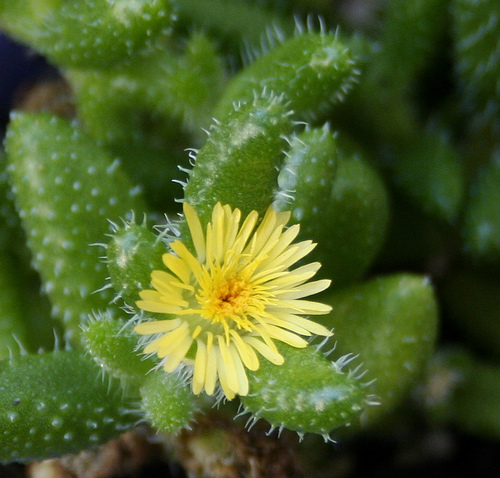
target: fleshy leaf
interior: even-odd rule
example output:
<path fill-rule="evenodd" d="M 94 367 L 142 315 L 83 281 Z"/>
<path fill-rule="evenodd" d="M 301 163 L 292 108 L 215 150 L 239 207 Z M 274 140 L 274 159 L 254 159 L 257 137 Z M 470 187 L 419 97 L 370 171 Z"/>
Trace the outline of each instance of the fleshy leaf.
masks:
<path fill-rule="evenodd" d="M 62 351 L 36 355 L 23 355 L 12 360 L 3 367 L 0 376 L 0 460 L 4 462 L 15 461 L 27 461 L 76 452 L 96 446 L 118 435 L 135 424 L 139 418 L 139 414 L 126 411 L 130 406 L 117 382 L 101 380 L 99 367 L 88 358 L 75 351 Z"/>
<path fill-rule="evenodd" d="M 234 101 L 250 101 L 255 91 L 261 91 L 263 87 L 278 95 L 284 94 L 296 116 L 302 119 L 309 119 L 316 116 L 326 109 L 334 102 L 342 99 L 349 90 L 356 79 L 357 72 L 351 52 L 337 35 L 318 33 L 301 33 L 277 46 L 243 70 L 230 81 L 213 115 L 216 119 L 222 120 L 231 110 Z"/>
<path fill-rule="evenodd" d="M 140 191 L 131 184 L 120 168 L 120 164 L 101 150 L 75 126 L 61 119 L 45 114 L 18 113 L 12 116 L 7 137 L 7 148 L 12 188 L 16 196 L 16 205 L 28 237 L 28 244 L 33 254 L 34 267 L 41 273 L 44 290 L 52 301 L 54 316 L 62 320 L 70 338 L 76 338 L 79 334 L 79 326 L 93 310 L 105 309 L 111 297 L 105 293 L 93 293 L 105 284 L 106 268 L 100 257 L 102 250 L 90 244 L 101 243 L 109 228 L 109 220 L 117 221 L 134 211 L 139 214 L 145 210 Z"/>
<path fill-rule="evenodd" d="M 141 389 L 141 396 L 142 398 L 141 407 L 145 414 L 146 419 L 161 432 L 170 432 L 175 433 L 188 426 L 193 419 L 194 414 L 197 410 L 196 400 L 189 387 L 178 373 L 167 374 L 160 370 L 152 372 L 148 375 Z"/>
<path fill-rule="evenodd" d="M 228 116 L 210 127 L 208 140 L 196 156 L 196 160 L 185 189 L 185 200 L 195 208 L 202 223 L 207 224 L 211 217 L 212 211 L 216 203 L 230 204 L 232 208 L 240 208 L 243 218 L 253 210 L 263 213 L 272 201 L 273 195 L 277 182 L 277 168 L 282 161 L 282 152 L 286 146 L 285 136 L 291 133 L 293 125 L 288 104 L 283 102 L 283 98 L 272 95 L 260 95 L 248 102 L 236 105 Z"/>
<path fill-rule="evenodd" d="M 68 1 L 58 0 L 39 2 L 20 0 L 15 2 L 3 2 L 0 6 L 0 24 L 3 29 L 46 56 L 59 65 L 88 68 L 106 68 L 125 61 L 140 53 L 154 48 L 154 40 L 170 31 L 172 20 L 172 3 L 168 0 L 88 0 Z"/>
<path fill-rule="evenodd" d="M 340 356 L 353 351 L 359 355 L 358 361 L 367 371 L 364 380 L 373 381 L 371 390 L 380 398 L 381 406 L 369 411 L 370 420 L 374 418 L 395 409 L 407 395 L 410 389 L 422 375 L 425 367 L 433 351 L 437 332 L 438 309 L 432 286 L 428 279 L 422 276 L 406 274 L 398 274 L 390 276 L 381 277 L 359 285 L 355 285 L 337 292 L 324 299 L 332 308 L 332 312 L 325 318 L 326 326 L 334 327 L 337 344 L 334 354 Z"/>
<path fill-rule="evenodd" d="M 322 266 L 319 274 L 332 280 L 332 287 L 337 288 L 359 279 L 366 271 L 380 251 L 385 235 L 389 218 L 389 207 L 386 189 L 377 171 L 357 152 L 342 142 L 327 129 L 312 129 L 300 134 L 291 141 L 291 148 L 287 153 L 287 159 L 277 180 L 281 188 L 277 195 L 276 205 L 282 209 L 292 211 L 292 221 L 300 224 L 300 239 L 310 239 L 318 244 L 308 258 L 321 262 Z"/>
<path fill-rule="evenodd" d="M 119 298 L 123 299 L 127 304 L 133 307 L 139 298 L 139 292 L 149 288 L 152 270 L 163 269 L 162 255 L 166 252 L 166 248 L 162 241 L 145 226 L 131 223 L 117 229 L 111 236 L 111 240 L 106 249 L 107 263 L 111 285 L 117 293 Z"/>
<path fill-rule="evenodd" d="M 353 373 L 342 371 L 341 366 L 331 362 L 313 347 L 299 349 L 281 343 L 279 349 L 285 360 L 284 365 L 275 365 L 267 361 L 262 361 L 260 368 L 256 372 L 249 373 L 250 391 L 248 395 L 240 398 L 246 412 L 252 413 L 249 424 L 263 417 L 275 428 L 295 430 L 301 435 L 305 433 L 314 433 L 322 435 L 328 441 L 330 432 L 334 429 L 350 423 L 358 418 L 370 401 L 364 386 Z"/>
<path fill-rule="evenodd" d="M 83 339 L 86 350 L 97 364 L 110 375 L 121 380 L 124 388 L 131 386 L 138 388 L 143 383 L 148 372 L 152 370 L 156 364 L 154 360 L 145 358 L 137 351 L 138 345 L 138 335 L 133 332 L 133 325 L 115 317 L 108 313 L 101 313 L 87 323 L 83 328 Z"/>

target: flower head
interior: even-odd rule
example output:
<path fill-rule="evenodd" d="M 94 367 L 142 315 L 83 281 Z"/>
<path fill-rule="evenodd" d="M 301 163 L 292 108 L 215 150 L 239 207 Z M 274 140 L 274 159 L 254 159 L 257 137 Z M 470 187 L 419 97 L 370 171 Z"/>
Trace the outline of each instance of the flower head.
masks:
<path fill-rule="evenodd" d="M 291 213 L 276 212 L 270 206 L 259 225 L 257 212 L 253 211 L 241 222 L 241 211 L 219 203 L 213 209 L 212 220 L 204 231 L 196 212 L 188 203 L 184 203 L 183 209 L 194 247 L 193 253 L 178 239 L 170 244 L 171 252 L 164 254 L 162 258 L 167 270 L 154 270 L 151 275 L 153 290 L 142 290 L 137 306 L 143 310 L 167 315 L 165 320 L 146 321 L 136 325 L 135 332 L 146 336 L 144 354 L 157 354 L 165 371 L 172 372 L 184 365 L 192 368 L 192 390 L 196 395 L 204 390 L 209 395 L 213 394 L 219 381 L 226 398 L 231 399 L 237 394 L 248 395 L 248 382 L 246 370 L 256 371 L 262 357 L 280 366 L 285 361 L 273 341 L 281 341 L 295 347 L 305 347 L 308 343 L 302 336 L 320 335 L 327 336 L 332 334 L 325 327 L 301 316 L 324 314 L 332 310 L 329 306 L 303 298 L 325 290 L 330 284 L 329 280 L 308 281 L 320 267 L 320 263 L 313 263 L 290 270 L 291 266 L 308 254 L 316 246 L 310 240 L 292 244 L 299 231 L 298 224 L 285 229 Z"/>

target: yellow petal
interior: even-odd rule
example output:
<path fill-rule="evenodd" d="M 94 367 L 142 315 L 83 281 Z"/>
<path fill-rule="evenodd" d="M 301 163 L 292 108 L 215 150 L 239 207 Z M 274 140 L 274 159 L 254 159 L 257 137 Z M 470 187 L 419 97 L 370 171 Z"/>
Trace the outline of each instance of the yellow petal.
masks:
<path fill-rule="evenodd" d="M 190 283 L 191 270 L 187 265 L 186 261 L 176 256 L 171 253 L 167 253 L 162 256 L 163 261 L 167 268 L 177 276 L 182 282 L 186 283 Z M 176 245 L 182 244 L 180 242 Z M 175 242 L 179 241 L 175 241 L 172 245 L 172 247 Z"/>
<path fill-rule="evenodd" d="M 266 344 L 257 338 L 250 336 L 244 338 L 245 342 L 251 346 L 261 354 L 265 358 L 271 362 L 277 365 L 281 365 L 284 363 L 284 359 L 282 355 L 276 350 L 272 349 Z"/>
<path fill-rule="evenodd" d="M 162 358 L 169 354 L 172 349 L 175 348 L 176 342 L 184 340 L 188 332 L 188 325 L 186 322 L 182 322 L 182 323 L 179 327 L 155 340 L 146 346 L 143 352 L 147 354 L 155 351 L 159 358 Z"/>
<path fill-rule="evenodd" d="M 276 216 L 276 225 L 279 226 L 285 226 L 289 221 L 291 216 L 291 212 L 289 211 L 276 212 L 272 207 L 271 205 L 269 209 L 273 210 Z"/>
<path fill-rule="evenodd" d="M 183 277 L 178 277 L 186 284 L 190 283 L 191 277 L 191 273 L 197 278 L 200 276 L 202 269 L 199 259 L 195 258 L 191 252 L 187 248 L 181 241 L 176 241 L 171 245 L 171 249 L 177 254 L 179 260 L 183 262 L 186 270 L 190 272 Z"/>
<path fill-rule="evenodd" d="M 222 239 L 222 250 L 227 251 L 231 249 L 238 234 L 239 227 L 239 223 L 241 218 L 241 212 L 239 209 L 235 209 L 231 214 L 230 209 L 226 213 L 226 219 L 225 217 L 226 225 L 225 229 Z"/>
<path fill-rule="evenodd" d="M 311 333 L 316 335 L 325 336 L 329 336 L 333 335 L 332 332 L 322 325 L 316 322 L 297 315 L 286 312 L 279 311 L 281 312 L 273 312 L 275 316 L 282 320 L 283 324 L 282 327 L 291 329 L 291 324 L 295 325 L 307 330 Z"/>
<path fill-rule="evenodd" d="M 148 301 L 160 301 L 161 294 L 158 293 L 158 291 L 154 290 L 147 289 L 139 292 L 139 295 L 143 300 Z"/>
<path fill-rule="evenodd" d="M 277 290 L 281 288 L 288 288 L 295 287 L 305 282 L 315 275 L 322 265 L 318 262 L 314 262 L 300 267 L 282 274 L 281 276 L 275 279 L 271 280 L 264 278 L 267 287 L 271 287 Z"/>
<path fill-rule="evenodd" d="M 194 209 L 191 205 L 184 201 L 183 206 L 183 210 L 191 235 L 191 236 L 198 260 L 202 263 L 205 261 L 205 240 L 203 230 L 199 218 Z"/>
<path fill-rule="evenodd" d="M 212 216 L 211 228 L 207 228 L 207 240 L 210 231 L 211 239 L 211 252 L 210 257 L 207 253 L 207 260 L 211 258 L 216 262 L 220 263 L 223 258 L 222 242 L 224 235 L 224 210 L 218 202 L 214 209 Z M 208 252 L 208 246 L 207 249 Z"/>
<path fill-rule="evenodd" d="M 164 284 L 169 284 L 177 280 L 174 276 L 162 270 L 153 270 L 151 274 L 151 279 L 157 282 L 166 283 Z"/>
<path fill-rule="evenodd" d="M 239 231 L 232 248 L 236 253 L 240 254 L 243 250 L 250 238 L 250 236 L 258 220 L 258 214 L 256 211 L 252 211 L 245 219 Z"/>
<path fill-rule="evenodd" d="M 303 348 L 307 346 L 308 342 L 304 339 L 298 335 L 294 333 L 289 331 L 272 325 L 268 325 L 266 329 L 272 338 L 280 341 L 297 348 Z"/>
<path fill-rule="evenodd" d="M 208 222 L 206 233 L 206 258 L 205 263 L 209 264 L 213 263 L 215 259 L 214 250 L 214 239 L 212 231 L 212 224 Z"/>
<path fill-rule="evenodd" d="M 250 370 L 254 371 L 259 368 L 259 360 L 255 352 L 251 346 L 244 341 L 236 330 L 230 328 L 230 334 L 233 341 L 245 366 Z"/>
<path fill-rule="evenodd" d="M 207 332 L 207 353 L 210 354 L 212 349 L 214 336 L 213 335 L 211 331 Z"/>
<path fill-rule="evenodd" d="M 234 391 L 229 387 L 227 377 L 226 364 L 219 349 L 216 355 L 217 361 L 217 368 L 219 379 L 220 384 L 225 395 L 229 400 L 234 399 L 235 395 Z"/>
<path fill-rule="evenodd" d="M 268 242 L 269 238 L 276 229 L 275 227 L 276 223 L 276 212 L 272 209 L 268 209 L 264 217 L 255 232 L 253 236 L 254 240 L 252 244 L 252 249 L 244 252 L 248 252 L 254 255 L 259 254 L 262 249 Z"/>
<path fill-rule="evenodd" d="M 178 339 L 169 349 L 169 351 L 163 363 L 163 367 L 165 371 L 169 373 L 174 371 L 179 365 L 185 357 L 190 348 L 193 341 L 191 337 L 186 333 L 182 339 Z"/>
<path fill-rule="evenodd" d="M 240 355 L 236 348 L 234 344 L 230 344 L 228 348 L 232 356 L 238 382 L 238 386 L 235 390 L 236 393 L 242 396 L 247 395 L 249 390 L 249 385 L 247 376 L 241 360 Z"/>
<path fill-rule="evenodd" d="M 303 241 L 303 242 L 291 245 L 272 261 L 271 265 L 275 267 L 279 266 L 283 269 L 287 269 L 291 266 L 310 253 L 317 245 L 311 241 Z M 267 261 L 261 265 L 261 269 L 269 266 Z"/>
<path fill-rule="evenodd" d="M 183 320 L 179 319 L 173 319 L 171 320 L 164 320 L 143 322 L 135 326 L 134 329 L 135 332 L 141 335 L 152 335 L 154 334 L 168 332 L 180 326 Z"/>
<path fill-rule="evenodd" d="M 144 300 L 141 300 L 136 302 L 137 307 L 145 311 L 159 313 L 174 314 L 182 309 L 177 305 L 172 305 L 159 302 L 148 301 Z"/>
<path fill-rule="evenodd" d="M 303 327 L 292 322 L 287 322 L 281 319 L 275 314 L 266 314 L 267 320 L 266 319 L 267 324 L 276 326 L 282 328 L 299 335 L 306 336 L 310 336 L 313 334 L 309 330 Z"/>
<path fill-rule="evenodd" d="M 282 233 L 278 239 L 274 244 L 270 240 L 269 249 L 265 252 L 267 256 L 264 266 L 271 263 L 287 249 L 299 233 L 300 228 L 298 224 L 295 224 Z"/>
<path fill-rule="evenodd" d="M 306 283 L 299 286 L 294 290 L 287 292 L 282 293 L 278 291 L 275 296 L 282 300 L 299 299 L 313 295 L 326 290 L 330 285 L 332 281 L 325 279 L 322 280 L 320 280 Z"/>
<path fill-rule="evenodd" d="M 275 303 L 284 309 L 288 308 L 301 314 L 309 315 L 307 314 L 317 315 L 329 313 L 332 309 L 332 307 L 328 305 L 321 303 L 312 301 L 302 300 L 285 300 L 281 301 L 279 300 Z M 271 311 L 271 308 L 268 309 Z"/>
<path fill-rule="evenodd" d="M 224 370 L 225 380 L 229 389 L 236 392 L 239 388 L 239 382 L 237 372 L 231 351 L 225 341 L 224 337 L 220 336 L 218 338 L 218 342 L 220 353 L 224 366 Z M 221 379 L 222 384 L 221 369 L 219 366 L 219 376 Z"/>
<path fill-rule="evenodd" d="M 206 374 L 207 364 L 207 348 L 204 342 L 198 339 L 197 341 L 197 350 L 194 363 L 193 380 L 193 393 L 198 394 L 202 391 L 204 387 Z"/>
<path fill-rule="evenodd" d="M 217 356 L 219 355 L 218 347 L 210 344 L 210 350 L 207 346 L 207 358 L 206 369 L 205 386 L 205 390 L 208 395 L 212 395 L 214 392 L 218 374 L 218 370 L 217 366 L 218 360 Z"/>

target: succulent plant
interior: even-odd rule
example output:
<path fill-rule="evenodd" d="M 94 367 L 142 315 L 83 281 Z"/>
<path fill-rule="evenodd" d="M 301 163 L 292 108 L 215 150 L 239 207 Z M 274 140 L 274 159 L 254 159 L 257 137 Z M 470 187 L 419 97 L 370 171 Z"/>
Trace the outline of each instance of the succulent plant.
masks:
<path fill-rule="evenodd" d="M 494 392 L 482 382 L 498 382 L 497 272 L 500 259 L 499 52 L 500 14 L 497 2 L 484 0 L 472 10 L 467 0 L 426 0 L 417 4 L 388 0 L 375 27 L 353 31 L 339 14 L 292 20 L 288 4 L 231 0 L 82 0 L 0 1 L 0 29 L 48 58 L 71 90 L 75 116 L 17 108 L 11 113 L 0 161 L 0 265 L 0 423 L 0 461 L 32 461 L 95 447 L 144 421 L 159 433 L 178 434 L 197 427 L 197 421 L 216 404 L 223 415 L 247 415 L 248 428 L 261 419 L 274 429 L 317 435 L 330 442 L 339 427 L 350 425 L 351 435 L 389 421 L 418 390 L 425 392 L 414 406 L 428 418 L 499 436 L 498 427 L 484 425 L 484 414 L 466 418 L 468 406 L 480 409 L 473 387 L 487 392 L 488 412 L 500 415 Z M 442 313 L 462 334 L 454 353 L 444 352 L 437 338 Z M 444 371 L 461 371 L 460 379 L 446 382 L 448 393 L 432 399 L 431 382 Z M 468 350 L 469 339 L 491 357 L 491 364 L 482 363 Z M 452 92 L 441 93 L 438 75 L 454 79 Z M 290 2 L 300 12 L 305 2 Z"/>

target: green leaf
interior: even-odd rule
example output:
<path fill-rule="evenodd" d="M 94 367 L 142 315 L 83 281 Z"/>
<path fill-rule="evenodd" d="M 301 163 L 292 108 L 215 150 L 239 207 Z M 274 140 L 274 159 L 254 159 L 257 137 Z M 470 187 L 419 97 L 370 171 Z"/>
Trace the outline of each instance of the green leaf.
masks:
<path fill-rule="evenodd" d="M 105 293 L 93 293 L 104 286 L 107 274 L 105 265 L 100 258 L 102 251 L 90 244 L 101 243 L 109 227 L 108 219 L 117 221 L 133 210 L 140 214 L 145 208 L 138 190 L 132 186 L 121 170 L 119 162 L 115 161 L 100 149 L 76 127 L 61 119 L 45 114 L 18 114 L 12 116 L 6 143 L 9 162 L 9 172 L 16 199 L 17 208 L 28 236 L 28 244 L 33 254 L 33 264 L 42 276 L 43 286 L 53 305 L 53 315 L 62 320 L 70 338 L 76 339 L 80 331 L 79 326 L 93 310 L 105 309 L 111 297 Z"/>
<path fill-rule="evenodd" d="M 338 155 L 336 135 L 331 132 L 329 125 L 325 124 L 324 128 L 308 128 L 304 131 L 290 137 L 290 147 L 286 154 L 286 159 L 280 170 L 278 177 L 278 189 L 275 195 L 274 207 L 281 211 L 292 211 L 292 220 L 302 224 L 302 228 L 308 229 L 309 222 L 315 222 L 318 213 L 325 210 L 330 205 L 332 186 L 336 177 L 338 162 Z"/>
<path fill-rule="evenodd" d="M 375 258 L 380 250 L 384 239 L 389 217 L 389 207 L 386 189 L 376 170 L 351 146 L 343 143 L 327 129 L 312 129 L 300 134 L 291 141 L 291 148 L 287 153 L 287 160 L 279 174 L 278 181 L 282 189 L 278 194 L 277 206 L 283 209 L 292 211 L 292 222 L 299 223 L 301 227 L 299 238 L 303 240 L 311 239 L 318 244 L 308 257 L 308 261 L 313 260 L 323 264 L 319 274 L 332 280 L 332 287 L 337 288 L 359 279 L 364 274 Z M 281 198 L 286 197 L 282 193 L 289 195 L 289 200 L 285 202 Z"/>
<path fill-rule="evenodd" d="M 79 113 L 89 134 L 108 145 L 116 148 L 125 144 L 137 144 L 150 149 L 159 149 L 168 158 L 173 143 L 185 134 L 184 129 L 197 136 L 201 136 L 201 128 L 209 125 L 213 108 L 225 85 L 225 74 L 221 58 L 217 52 L 215 44 L 202 33 L 190 35 L 181 51 L 169 43 L 162 49 L 143 57 L 139 56 L 125 65 L 108 70 L 93 70 L 71 69 L 65 73 L 75 93 Z"/>
<path fill-rule="evenodd" d="M 334 354 L 340 356 L 349 353 L 359 354 L 359 361 L 367 371 L 364 380 L 374 380 L 371 390 L 380 398 L 381 406 L 369 411 L 370 421 L 395 409 L 407 395 L 411 388 L 421 376 L 426 365 L 433 351 L 437 332 L 438 310 L 432 286 L 427 278 L 421 276 L 408 274 L 398 274 L 390 276 L 377 278 L 365 283 L 344 289 L 324 298 L 324 302 L 332 306 L 332 311 L 322 322 L 328 327 L 333 327 L 337 344 Z"/>
<path fill-rule="evenodd" d="M 263 213 L 271 203 L 277 183 L 277 169 L 282 161 L 282 152 L 287 143 L 284 137 L 291 133 L 293 125 L 288 106 L 281 97 L 261 95 L 248 102 L 236 105 L 228 116 L 214 124 L 210 129 L 207 141 L 197 154 L 195 164 L 189 175 L 189 180 L 185 188 L 185 200 L 195 208 L 203 225 L 207 224 L 211 218 L 213 208 L 217 202 L 241 209 L 243 218 L 253 210 Z"/>
<path fill-rule="evenodd" d="M 47 354 L 19 356 L 2 368 L 0 375 L 0 461 L 29 461 L 76 452 L 97 446 L 118 435 L 135 424 L 138 419 L 138 414 L 127 410 L 130 406 L 117 382 L 101 380 L 99 367 L 88 358 L 75 351 L 61 351 Z"/>
<path fill-rule="evenodd" d="M 128 224 L 118 229 L 111 235 L 111 240 L 106 249 L 107 257 L 107 263 L 111 285 L 117 293 L 119 298 L 123 299 L 130 306 L 135 306 L 135 301 L 139 299 L 139 292 L 149 288 L 152 270 L 164 269 L 162 257 L 167 251 L 165 246 L 159 237 L 154 234 L 144 225 Z"/>
<path fill-rule="evenodd" d="M 301 437 L 304 433 L 321 434 L 327 441 L 331 431 L 358 418 L 370 401 L 363 384 L 352 372 L 343 372 L 342 361 L 331 362 L 312 346 L 302 349 L 295 348 L 281 343 L 278 349 L 285 359 L 284 365 L 275 365 L 268 361 L 262 361 L 258 371 L 248 373 L 250 388 L 249 395 L 240 397 L 245 413 L 251 412 L 250 424 L 263 417 L 273 428 L 296 430 Z"/>
<path fill-rule="evenodd" d="M 318 33 L 301 33 L 277 46 L 244 69 L 230 81 L 213 115 L 217 120 L 222 120 L 231 110 L 234 102 L 251 100 L 254 93 L 259 92 L 264 88 L 278 95 L 284 94 L 296 116 L 303 120 L 315 117 L 336 101 L 341 100 L 351 87 L 356 78 L 357 72 L 352 55 L 346 46 L 337 35 Z"/>
<path fill-rule="evenodd" d="M 37 2 L 30 0 L 21 0 L 14 2 L 6 2 L 0 8 L 0 24 L 4 30 L 44 55 L 57 65 L 88 68 L 108 68 L 132 58 L 136 55 L 153 49 L 157 38 L 168 34 L 172 21 L 172 3 L 168 0 L 87 0 L 69 1 L 65 0 Z"/>
<path fill-rule="evenodd" d="M 96 364 L 112 376 L 120 379 L 124 388 L 128 390 L 132 387 L 139 388 L 145 380 L 146 375 L 155 367 L 156 362 L 150 358 L 146 359 L 137 350 L 139 337 L 133 330 L 133 325 L 115 317 L 106 312 L 98 315 L 83 326 L 83 337 L 85 348 Z"/>
<path fill-rule="evenodd" d="M 143 385 L 140 390 L 142 399 L 141 407 L 145 414 L 147 420 L 161 432 L 170 432 L 175 433 L 188 426 L 192 420 L 197 409 L 195 398 L 188 386 L 179 374 L 175 373 L 168 374 L 160 370 L 148 374 Z"/>

